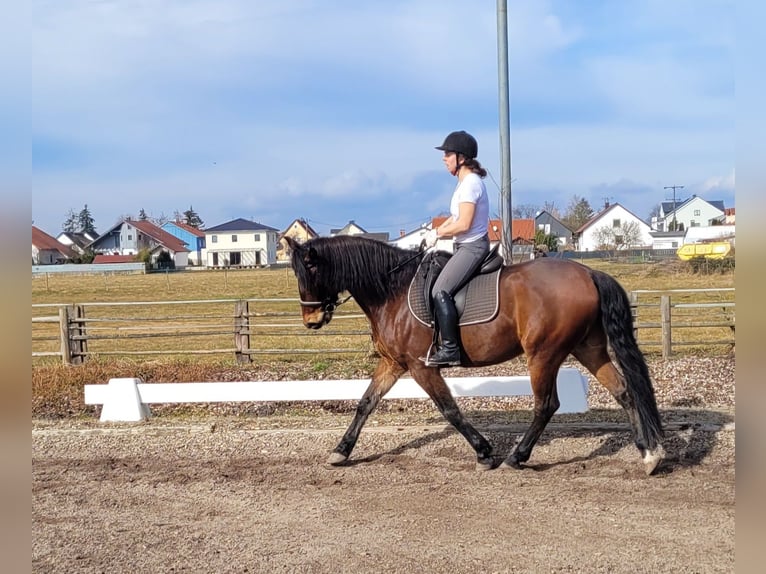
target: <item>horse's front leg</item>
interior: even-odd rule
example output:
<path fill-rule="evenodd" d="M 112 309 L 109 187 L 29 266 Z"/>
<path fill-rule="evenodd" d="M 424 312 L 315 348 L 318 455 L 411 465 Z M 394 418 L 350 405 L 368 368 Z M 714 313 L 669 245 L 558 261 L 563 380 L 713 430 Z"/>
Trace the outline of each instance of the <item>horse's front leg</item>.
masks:
<path fill-rule="evenodd" d="M 414 364 L 410 370 L 414 379 L 420 385 L 433 401 L 441 413 L 450 424 L 463 435 L 476 452 L 477 456 L 476 470 L 490 470 L 494 463 L 492 446 L 484 436 L 476 430 L 474 426 L 464 417 L 438 368 L 430 368 L 426 367 L 418 368 Z"/>
<path fill-rule="evenodd" d="M 354 418 L 341 440 L 328 459 L 328 464 L 339 465 L 347 461 L 359 437 L 361 431 L 369 416 L 374 410 L 382 398 L 392 387 L 406 370 L 390 359 L 382 358 L 377 365 L 369 385 L 358 404 Z"/>

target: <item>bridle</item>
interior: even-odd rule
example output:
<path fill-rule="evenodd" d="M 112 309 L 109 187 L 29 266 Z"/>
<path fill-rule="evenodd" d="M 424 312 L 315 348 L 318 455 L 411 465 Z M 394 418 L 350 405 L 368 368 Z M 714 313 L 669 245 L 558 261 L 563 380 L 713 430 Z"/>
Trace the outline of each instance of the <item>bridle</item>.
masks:
<path fill-rule="evenodd" d="M 300 306 L 311 307 L 320 307 L 324 313 L 332 314 L 339 306 L 349 301 L 352 297 L 351 295 L 348 296 L 341 301 L 337 296 L 333 297 L 327 296 L 323 301 L 306 301 L 299 299 Z"/>

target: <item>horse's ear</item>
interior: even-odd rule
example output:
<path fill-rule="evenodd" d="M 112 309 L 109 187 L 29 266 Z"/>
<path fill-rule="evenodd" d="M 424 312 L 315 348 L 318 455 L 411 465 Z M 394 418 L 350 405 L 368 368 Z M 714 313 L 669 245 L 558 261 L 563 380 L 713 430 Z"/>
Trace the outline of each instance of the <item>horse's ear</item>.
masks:
<path fill-rule="evenodd" d="M 284 239 L 289 249 L 293 252 L 299 250 L 300 246 L 300 244 L 295 240 L 291 237 L 286 235 L 285 234 Z"/>

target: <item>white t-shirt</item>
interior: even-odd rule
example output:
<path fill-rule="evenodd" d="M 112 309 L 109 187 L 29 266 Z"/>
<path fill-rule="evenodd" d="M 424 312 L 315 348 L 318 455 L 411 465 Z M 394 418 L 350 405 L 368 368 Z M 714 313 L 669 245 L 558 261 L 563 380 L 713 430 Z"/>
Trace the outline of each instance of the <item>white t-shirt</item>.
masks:
<path fill-rule="evenodd" d="M 454 235 L 454 240 L 459 243 L 476 241 L 488 232 L 489 214 L 489 204 L 488 197 L 483 180 L 476 173 L 470 173 L 459 182 L 453 193 L 450 205 L 450 213 L 456 222 L 459 218 L 459 204 L 467 202 L 474 203 L 475 208 L 471 226 L 466 232 Z"/>

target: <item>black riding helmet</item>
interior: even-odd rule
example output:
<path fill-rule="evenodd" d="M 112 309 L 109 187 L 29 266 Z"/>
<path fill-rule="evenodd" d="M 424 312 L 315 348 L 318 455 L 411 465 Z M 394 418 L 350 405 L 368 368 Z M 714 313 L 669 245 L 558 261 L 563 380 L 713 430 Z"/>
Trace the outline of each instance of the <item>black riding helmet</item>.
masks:
<path fill-rule="evenodd" d="M 465 131 L 461 130 L 452 132 L 446 137 L 442 145 L 435 148 L 439 150 L 458 153 L 469 159 L 473 159 L 477 157 L 478 153 L 478 145 L 475 138 Z"/>

